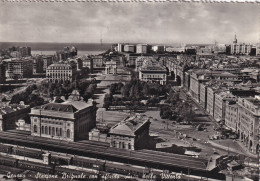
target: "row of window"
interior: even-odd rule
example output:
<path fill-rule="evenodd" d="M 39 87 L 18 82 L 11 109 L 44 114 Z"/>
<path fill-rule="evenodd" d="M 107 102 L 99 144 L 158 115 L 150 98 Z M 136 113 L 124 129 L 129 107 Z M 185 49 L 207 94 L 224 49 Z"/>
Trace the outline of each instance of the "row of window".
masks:
<path fill-rule="evenodd" d="M 122 142 L 117 142 L 113 141 L 112 143 L 112 147 L 120 148 L 125 149 L 131 149 L 132 147 L 130 143 L 126 144 L 128 143 Z"/>
<path fill-rule="evenodd" d="M 63 125 L 63 123 L 61 122 L 52 121 L 42 120 L 42 123 L 55 124 L 59 125 Z M 69 126 L 69 123 L 68 124 Z"/>
<path fill-rule="evenodd" d="M 63 136 L 63 132 L 62 128 L 58 128 L 46 126 L 41 126 L 41 134 L 44 134 L 54 136 Z M 66 137 L 69 138 L 71 137 L 70 129 L 67 129 L 66 132 Z M 37 125 L 34 125 L 34 133 L 38 133 L 38 129 Z"/>
<path fill-rule="evenodd" d="M 70 70 L 72 68 L 68 67 L 48 67 L 49 70 Z"/>

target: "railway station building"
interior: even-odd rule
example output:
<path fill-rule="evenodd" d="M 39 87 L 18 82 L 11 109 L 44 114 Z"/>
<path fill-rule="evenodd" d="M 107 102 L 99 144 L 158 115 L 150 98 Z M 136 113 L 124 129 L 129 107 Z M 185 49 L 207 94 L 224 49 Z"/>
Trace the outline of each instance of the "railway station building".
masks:
<path fill-rule="evenodd" d="M 36 136 L 67 141 L 74 141 L 82 139 L 86 139 L 88 136 L 88 132 L 96 126 L 96 108 L 95 103 L 92 99 L 85 103 L 75 92 L 75 96 L 70 96 L 70 98 L 64 102 L 60 103 L 50 103 L 40 106 L 35 107 L 31 109 L 30 117 L 31 121 L 31 135 Z"/>
<path fill-rule="evenodd" d="M 150 122 L 149 118 L 144 117 L 140 115 L 134 115 L 136 116 L 128 117 L 122 121 L 112 127 L 109 132 L 110 137 L 111 141 L 110 146 L 113 147 L 122 149 L 133 150 L 141 149 L 146 147 L 148 143 Z"/>

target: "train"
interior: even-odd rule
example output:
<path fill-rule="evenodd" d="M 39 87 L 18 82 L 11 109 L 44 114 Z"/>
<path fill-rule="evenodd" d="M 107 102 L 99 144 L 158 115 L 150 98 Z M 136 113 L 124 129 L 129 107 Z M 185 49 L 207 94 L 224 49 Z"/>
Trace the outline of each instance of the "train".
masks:
<path fill-rule="evenodd" d="M 126 164 L 114 162 L 109 162 L 101 160 L 95 160 L 91 158 L 87 158 L 77 157 L 69 159 L 72 167 L 73 165 L 76 169 L 67 168 L 66 165 L 57 165 L 50 163 L 49 165 L 41 163 L 37 163 L 25 160 L 20 160 L 7 155 L 3 156 L 0 156 L 0 166 L 6 166 L 10 168 L 35 171 L 41 173 L 46 174 L 57 175 L 63 178 L 78 177 L 76 176 L 82 175 L 89 180 L 100 180 L 100 178 L 104 176 L 107 177 L 112 174 L 116 175 L 120 175 L 120 177 L 125 176 L 131 176 L 133 181 L 136 178 L 143 178 L 143 176 L 151 174 L 151 169 L 143 167 Z M 156 172 L 152 174 L 155 175 L 156 180 L 160 180 L 160 174 L 156 175 Z M 157 172 L 157 173 L 161 173 L 161 171 Z M 55 158 L 58 159 L 57 155 Z M 76 178 L 79 179 L 81 178 Z"/>
<path fill-rule="evenodd" d="M 42 154 L 45 152 L 33 149 L 31 149 L 24 147 L 17 147 L 10 145 L 0 144 L 0 152 L 3 152 L 4 153 L 17 155 L 27 157 L 38 159 L 42 159 Z"/>
<path fill-rule="evenodd" d="M 155 174 L 158 181 L 164 172 L 169 173 L 169 170 L 180 173 L 181 172 L 185 174 L 188 169 L 189 175 L 202 175 L 211 178 L 213 175 L 202 166 L 205 165 L 204 160 L 188 158 L 187 156 L 177 155 L 162 153 L 158 154 L 158 152 L 142 150 L 140 151 L 131 151 L 115 149 L 101 145 L 89 144 L 85 143 L 77 143 L 73 146 L 68 143 L 59 143 L 55 149 L 55 150 L 50 146 L 43 148 L 50 150 L 57 151 L 61 153 L 57 155 L 53 154 L 51 156 L 51 164 L 56 166 L 59 165 L 72 165 L 80 167 L 89 168 L 103 172 L 117 173 L 125 175 L 134 175 L 140 178 L 144 175 L 149 174 Z M 43 152 L 38 149 L 32 149 L 23 147 L 19 147 L 0 143 L 0 152 L 11 154 L 19 154 L 20 156 L 37 158 L 38 159 L 42 158 Z M 225 178 L 222 174 L 216 173 L 214 172 L 214 178 Z M 68 155 L 65 153 L 73 154 L 82 155 L 80 156 L 74 156 Z M 158 168 L 159 171 L 156 174 L 153 168 Z M 187 168 L 186 160 L 189 160 L 189 167 Z M 36 147 L 33 143 L 26 146 Z M 124 162 L 121 167 L 119 162 Z M 41 142 L 36 144 L 39 145 L 43 143 Z M 87 155 L 89 157 L 83 157 Z M 158 155 L 155 158 L 154 155 Z M 141 169 L 137 169 L 138 166 Z M 151 167 L 148 170 L 147 167 Z M 14 144 L 18 143 L 16 141 Z M 85 149 L 87 152 L 84 152 Z M 86 145 L 88 148 L 86 149 Z M 37 142 L 36 140 L 33 141 Z M 175 173 L 171 174 L 174 175 Z"/>

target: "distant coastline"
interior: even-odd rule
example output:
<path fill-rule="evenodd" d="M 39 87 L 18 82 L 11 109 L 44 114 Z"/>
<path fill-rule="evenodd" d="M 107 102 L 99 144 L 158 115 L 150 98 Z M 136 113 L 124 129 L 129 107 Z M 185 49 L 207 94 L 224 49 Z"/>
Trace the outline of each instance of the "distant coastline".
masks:
<path fill-rule="evenodd" d="M 43 50 L 44 51 L 36 51 L 38 50 L 34 51 L 32 49 L 31 54 L 34 55 L 52 55 L 56 54 L 56 51 L 55 50 L 49 51 L 51 50 L 47 51 Z M 98 51 L 78 51 L 78 55 L 80 56 L 85 55 L 97 55 L 105 52 L 105 50 L 100 51 L 102 50 Z"/>
<path fill-rule="evenodd" d="M 81 51 L 95 51 L 102 52 L 108 50 L 111 46 L 113 44 L 103 43 L 105 44 L 95 43 L 46 43 L 38 42 L 40 43 L 34 42 L 0 42 L 0 49 L 7 49 L 13 46 L 31 47 L 32 52 L 35 51 L 40 51 L 38 52 L 44 51 L 44 52 L 48 51 L 52 52 L 53 51 L 63 50 L 64 47 L 69 46 L 74 46 L 78 49 L 79 53 Z"/>

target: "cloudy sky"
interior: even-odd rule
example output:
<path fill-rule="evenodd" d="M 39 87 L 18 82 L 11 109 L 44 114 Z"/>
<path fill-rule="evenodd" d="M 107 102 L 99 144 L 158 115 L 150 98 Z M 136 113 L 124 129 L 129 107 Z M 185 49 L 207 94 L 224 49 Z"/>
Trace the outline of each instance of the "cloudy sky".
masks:
<path fill-rule="evenodd" d="M 91 43 L 100 42 L 101 36 L 104 43 L 126 42 L 145 43 L 160 43 L 164 44 L 179 43 L 213 43 L 216 41 L 220 43 L 229 43 L 233 41 L 234 35 L 236 32 L 239 42 L 255 43 L 259 42 L 260 22 L 259 4 L 246 3 L 143 3 L 0 3 L 0 42 L 66 42 Z"/>

